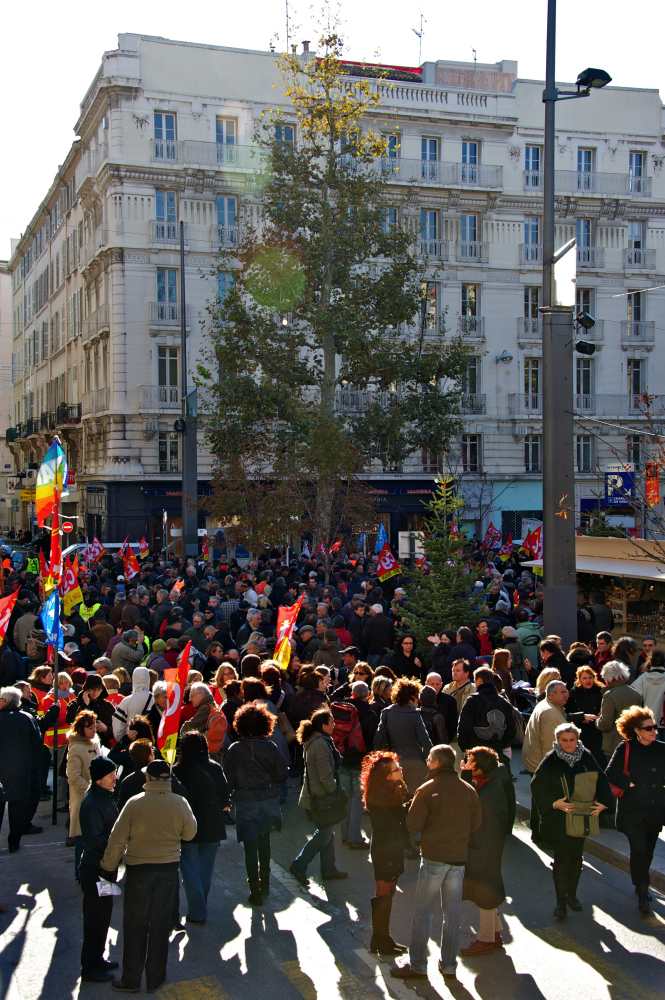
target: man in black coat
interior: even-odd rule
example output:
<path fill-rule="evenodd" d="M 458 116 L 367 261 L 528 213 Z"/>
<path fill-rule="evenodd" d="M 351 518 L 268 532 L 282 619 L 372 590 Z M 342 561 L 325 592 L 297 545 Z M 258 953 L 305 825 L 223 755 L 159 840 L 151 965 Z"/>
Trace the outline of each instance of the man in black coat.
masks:
<path fill-rule="evenodd" d="M 91 783 L 81 802 L 79 819 L 84 848 L 80 866 L 80 880 L 83 893 L 83 940 L 81 954 L 81 977 L 84 982 L 110 982 L 114 980 L 111 970 L 118 967 L 118 962 L 106 962 L 103 957 L 113 906 L 113 895 L 98 895 L 97 882 L 100 877 L 108 878 L 108 873 L 101 873 L 100 863 L 105 851 L 110 834 L 119 813 L 113 798 L 113 791 L 117 778 L 115 766 L 107 757 L 97 756 L 90 761 L 90 773 Z"/>
<path fill-rule="evenodd" d="M 302 625 L 298 633 L 298 637 L 303 646 L 300 655 L 301 662 L 308 663 L 312 660 L 315 654 L 320 648 L 322 644 L 321 640 L 316 636 L 314 627 L 310 625 Z"/>
<path fill-rule="evenodd" d="M 438 662 L 435 667 L 441 675 L 444 685 L 449 683 L 452 679 L 452 665 L 456 660 L 465 659 L 469 661 L 472 671 L 476 661 L 476 651 L 473 645 L 473 635 L 470 629 L 466 627 L 462 627 L 457 631 L 456 642 L 449 651 L 445 664 L 440 668 Z"/>
<path fill-rule="evenodd" d="M 443 692 L 443 683 L 440 674 L 437 672 L 428 673 L 425 684 L 434 689 L 436 693 L 436 705 L 443 718 L 446 728 L 448 738 L 446 742 L 451 743 L 455 738 L 457 733 L 458 717 L 457 700 L 451 695 Z"/>
<path fill-rule="evenodd" d="M 577 665 L 568 660 L 556 642 L 550 639 L 542 641 L 539 646 L 540 654 L 544 664 L 548 668 L 554 668 L 558 669 L 562 679 L 570 691 L 576 679 L 576 673 Z"/>
<path fill-rule="evenodd" d="M 43 740 L 35 719 L 20 707 L 21 691 L 13 687 L 4 687 L 0 692 L 0 785 L 4 790 L 0 807 L 0 826 L 4 817 L 5 803 L 8 807 L 9 825 L 8 846 L 10 854 L 18 851 L 26 822 L 30 817 L 26 815 L 32 800 L 39 800 L 39 781 L 43 758 Z"/>
<path fill-rule="evenodd" d="M 374 670 L 379 666 L 382 657 L 387 649 L 393 650 L 395 642 L 395 630 L 394 623 L 384 614 L 382 604 L 374 603 L 371 608 L 371 616 L 363 628 L 362 637 L 367 649 L 367 661 Z"/>
<path fill-rule="evenodd" d="M 15 681 L 25 679 L 25 665 L 19 654 L 9 648 L 6 637 L 0 648 L 0 688 L 13 685 Z"/>
<path fill-rule="evenodd" d="M 502 750 L 511 745 L 516 735 L 516 728 L 511 704 L 500 696 L 494 683 L 492 670 L 488 667 L 478 667 L 473 674 L 476 687 L 476 694 L 467 699 L 460 715 L 458 730 L 458 745 L 463 752 L 478 746 L 486 746 L 498 752 L 502 764 L 507 762 Z"/>

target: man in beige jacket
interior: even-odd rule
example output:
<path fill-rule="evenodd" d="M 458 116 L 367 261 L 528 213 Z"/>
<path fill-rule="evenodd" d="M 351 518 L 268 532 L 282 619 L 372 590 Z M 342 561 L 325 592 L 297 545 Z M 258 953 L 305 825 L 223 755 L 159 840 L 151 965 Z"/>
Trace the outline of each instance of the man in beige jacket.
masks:
<path fill-rule="evenodd" d="M 169 938 L 175 892 L 177 887 L 181 840 L 190 841 L 197 833 L 197 824 L 189 804 L 183 797 L 172 792 L 169 765 L 165 760 L 154 760 L 146 767 L 146 782 L 143 793 L 128 799 L 113 828 L 100 866 L 112 881 L 125 851 L 126 881 L 123 914 L 123 973 L 121 979 L 111 984 L 113 989 L 123 992 L 139 992 L 144 966 L 146 975 L 146 992 L 154 992 L 165 983 Z"/>
<path fill-rule="evenodd" d="M 547 686 L 545 699 L 537 704 L 527 724 L 522 750 L 522 760 L 528 773 L 532 776 L 543 759 L 553 748 L 555 730 L 557 726 L 566 722 L 564 708 L 569 696 L 568 687 L 560 680 L 553 680 Z M 533 842 L 540 842 L 540 823 L 538 810 L 532 797 L 530 820 Z"/>

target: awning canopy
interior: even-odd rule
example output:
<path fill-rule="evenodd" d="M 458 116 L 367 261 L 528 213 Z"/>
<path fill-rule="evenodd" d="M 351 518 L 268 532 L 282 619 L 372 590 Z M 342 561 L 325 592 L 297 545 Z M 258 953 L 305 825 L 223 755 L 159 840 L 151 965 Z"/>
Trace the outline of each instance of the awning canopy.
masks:
<path fill-rule="evenodd" d="M 576 572 L 641 579 L 665 583 L 665 543 L 641 540 L 577 536 L 575 540 L 576 546 Z M 521 562 L 522 566 L 542 567 L 543 559 Z"/>

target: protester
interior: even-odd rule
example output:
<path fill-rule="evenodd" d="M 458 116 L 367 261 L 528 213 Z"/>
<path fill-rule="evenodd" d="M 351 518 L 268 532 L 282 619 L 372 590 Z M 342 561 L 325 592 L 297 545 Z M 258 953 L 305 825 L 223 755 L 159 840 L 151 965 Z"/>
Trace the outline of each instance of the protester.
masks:
<path fill-rule="evenodd" d="M 395 648 L 395 652 L 390 659 L 388 664 L 397 677 L 417 678 L 420 679 L 422 674 L 423 666 L 422 662 L 417 652 L 415 644 L 415 637 L 409 633 L 398 638 Z"/>
<path fill-rule="evenodd" d="M 630 847 L 630 874 L 636 891 L 640 911 L 649 912 L 651 897 L 649 890 L 651 864 L 657 842 L 665 820 L 663 805 L 663 788 L 665 784 L 665 744 L 659 741 L 656 722 L 652 710 L 637 705 L 624 710 L 616 721 L 616 727 L 623 740 L 615 749 L 606 771 L 608 781 L 618 790 L 616 828 L 627 836 Z"/>
<path fill-rule="evenodd" d="M 124 699 L 116 709 L 112 721 L 114 738 L 119 741 L 126 733 L 128 720 L 135 716 L 145 716 L 153 706 L 154 700 L 150 688 L 150 674 L 146 667 L 140 666 L 135 668 L 131 678 L 132 684 L 132 693 Z"/>
<path fill-rule="evenodd" d="M 641 706 L 642 696 L 630 686 L 630 668 L 618 661 L 610 660 L 602 667 L 601 676 L 606 685 L 602 695 L 600 712 L 594 724 L 603 735 L 602 746 L 603 752 L 608 762 L 622 741 L 622 736 L 617 727 L 617 720 L 625 710 L 633 706 Z"/>
<path fill-rule="evenodd" d="M 607 762 L 604 757 L 602 746 L 602 735 L 595 724 L 601 709 L 604 686 L 597 678 L 595 670 L 592 666 L 578 666 L 575 682 L 571 690 L 565 707 L 567 718 L 580 728 L 582 740 L 586 749 L 593 755 L 600 767 L 604 770 Z"/>
<path fill-rule="evenodd" d="M 470 697 L 476 693 L 476 688 L 471 675 L 471 665 L 469 661 L 464 659 L 456 659 L 451 666 L 452 681 L 446 685 L 442 689 L 444 693 L 453 697 L 457 704 L 458 718 L 466 702 Z"/>
<path fill-rule="evenodd" d="M 516 730 L 512 707 L 509 702 L 500 696 L 495 685 L 491 668 L 487 667 L 479 667 L 474 672 L 474 682 L 477 692 L 466 700 L 459 719 L 457 738 L 460 750 L 467 751 L 478 745 L 484 745 L 498 752 L 501 763 L 507 760 L 503 752 L 505 748 L 509 748 L 515 737 Z"/>
<path fill-rule="evenodd" d="M 343 758 L 338 773 L 340 784 L 346 794 L 349 806 L 347 815 L 341 821 L 341 832 L 342 844 L 352 850 L 362 850 L 369 846 L 369 842 L 364 839 L 361 828 L 363 809 L 360 781 L 362 763 L 365 755 L 372 747 L 379 720 L 370 707 L 368 701 L 369 689 L 364 681 L 353 681 L 351 695 L 348 701 L 333 702 L 331 708 L 335 723 L 333 740 Z"/>
<path fill-rule="evenodd" d="M 407 827 L 411 835 L 421 833 L 421 860 L 415 899 L 412 933 L 409 951 L 409 964 L 391 971 L 391 976 L 400 979 L 426 979 L 428 948 L 433 913 L 436 901 L 440 897 L 443 914 L 440 949 L 439 971 L 446 978 L 456 978 L 457 955 L 459 948 L 464 868 L 467 862 L 469 837 L 482 823 L 481 807 L 475 789 L 458 777 L 454 769 L 455 754 L 451 746 L 444 745 L 431 748 L 427 760 L 430 776 L 417 790 L 407 814 Z"/>
<path fill-rule="evenodd" d="M 17 687 L 10 686 L 0 689 L 0 827 L 7 807 L 9 824 L 8 847 L 10 853 L 18 852 L 26 823 L 32 818 L 31 800 L 39 801 L 39 784 L 43 755 L 42 737 L 35 719 L 21 708 L 21 692 Z"/>
<path fill-rule="evenodd" d="M 391 702 L 392 681 L 388 678 L 381 676 L 375 676 L 371 683 L 371 691 L 372 697 L 369 705 L 379 718 L 383 709 L 389 707 Z"/>
<path fill-rule="evenodd" d="M 658 727 L 658 739 L 665 740 L 664 702 L 665 690 L 665 654 L 659 649 L 654 649 L 649 655 L 646 661 L 646 672 L 640 673 L 637 678 L 631 686 L 642 699 L 642 707 L 648 708 L 653 714 Z"/>
<path fill-rule="evenodd" d="M 412 796 L 426 778 L 427 774 L 426 759 L 432 744 L 422 717 L 417 710 L 421 686 L 418 681 L 400 677 L 393 686 L 391 692 L 391 705 L 382 711 L 378 728 L 374 741 L 374 750 L 392 749 L 397 753 L 405 782 Z"/>
<path fill-rule="evenodd" d="M 269 893 L 270 853 L 270 837 L 272 830 L 281 830 L 282 814 L 279 801 L 280 787 L 288 776 L 288 767 L 277 747 L 270 739 L 275 723 L 275 717 L 262 705 L 247 704 L 236 711 L 233 722 L 238 738 L 228 749 L 224 762 L 224 769 L 235 807 L 236 836 L 239 843 L 243 843 L 248 882 L 250 889 L 249 903 L 261 905 L 263 895 Z"/>
<path fill-rule="evenodd" d="M 90 761 L 95 757 L 100 755 L 101 746 L 96 731 L 97 717 L 93 711 L 85 710 L 77 714 L 71 730 L 67 734 L 68 745 L 66 771 L 69 788 L 69 829 L 67 843 L 75 847 L 75 878 L 79 881 L 79 869 L 83 848 L 83 841 L 79 821 L 79 810 L 84 795 L 90 784 Z"/>
<path fill-rule="evenodd" d="M 588 823 L 587 816 L 598 818 L 601 812 L 612 805 L 612 796 L 607 779 L 595 760 L 579 739 L 580 731 L 574 724 L 565 722 L 555 728 L 553 749 L 548 752 L 538 766 L 531 782 L 531 792 L 537 806 L 542 839 L 554 847 L 553 877 L 557 903 L 554 912 L 556 918 L 566 917 L 568 905 L 575 912 L 583 909 L 577 897 L 577 889 L 583 866 L 584 830 Z M 570 829 L 567 817 L 575 812 L 574 798 L 585 805 L 581 834 Z"/>
<path fill-rule="evenodd" d="M 368 812 L 372 826 L 370 851 L 376 888 L 375 895 L 371 900 L 372 914 L 372 936 L 369 950 L 374 953 L 393 955 L 401 954 L 406 950 L 405 946 L 396 944 L 389 931 L 391 911 L 399 877 L 404 871 L 404 851 L 410 849 L 410 840 L 406 822 L 406 805 L 409 795 L 396 753 L 384 751 L 374 751 L 364 758 L 360 781 L 363 804 Z"/>

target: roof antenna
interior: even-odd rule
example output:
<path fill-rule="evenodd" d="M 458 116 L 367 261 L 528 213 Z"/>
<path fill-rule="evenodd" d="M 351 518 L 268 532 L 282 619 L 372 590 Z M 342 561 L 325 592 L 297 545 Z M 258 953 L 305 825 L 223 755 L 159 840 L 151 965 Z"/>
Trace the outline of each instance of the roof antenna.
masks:
<path fill-rule="evenodd" d="M 413 33 L 419 38 L 419 50 L 418 65 L 421 65 L 422 38 L 424 34 L 424 29 L 423 25 L 428 22 L 424 18 L 422 13 L 419 9 L 420 17 L 420 30 L 412 29 Z"/>
<path fill-rule="evenodd" d="M 477 53 L 476 49 L 471 46 L 470 47 L 471 49 L 473 54 L 474 66 L 474 72 L 476 69 L 476 65 Z"/>

